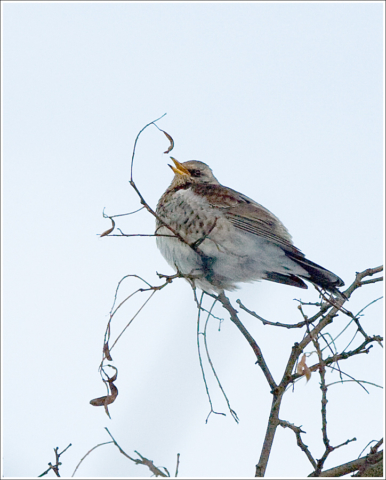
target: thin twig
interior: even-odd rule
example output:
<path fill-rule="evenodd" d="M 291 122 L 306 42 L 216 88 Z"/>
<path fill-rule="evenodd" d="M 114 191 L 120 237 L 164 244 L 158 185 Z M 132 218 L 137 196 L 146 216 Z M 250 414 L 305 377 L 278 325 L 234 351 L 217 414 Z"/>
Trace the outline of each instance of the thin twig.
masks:
<path fill-rule="evenodd" d="M 208 313 L 206 323 L 205 321 L 204 333 L 203 333 L 205 349 L 207 356 L 208 361 L 211 367 L 213 373 L 217 381 L 219 387 L 223 395 L 228 407 L 229 411 L 236 423 L 240 423 L 236 412 L 232 409 L 228 398 L 223 388 L 219 378 L 215 369 L 209 353 L 209 350 L 207 342 L 207 328 L 209 320 L 212 315 L 212 311 L 218 299 L 215 299 Z"/>
<path fill-rule="evenodd" d="M 179 466 L 180 462 L 180 453 L 178 453 L 177 456 L 177 462 L 176 466 L 175 477 L 178 477 Z"/>
<path fill-rule="evenodd" d="M 283 327 L 289 329 L 296 328 L 300 328 L 304 326 L 309 323 L 309 320 L 297 323 L 298 324 L 287 324 L 279 322 L 272 322 L 265 319 L 260 316 L 253 311 L 250 310 L 242 304 L 242 303 L 239 299 L 235 301 L 240 307 L 241 309 L 245 311 L 252 316 L 260 320 L 263 324 L 263 325 L 267 325 L 279 327 Z"/>
<path fill-rule="evenodd" d="M 310 451 L 309 450 L 307 445 L 305 445 L 301 438 L 301 433 L 306 433 L 301 428 L 294 425 L 288 422 L 283 420 L 279 420 L 279 425 L 283 427 L 283 428 L 287 428 L 287 427 L 294 431 L 297 440 L 297 444 L 300 448 L 306 455 L 315 470 L 317 468 L 317 464 Z"/>
<path fill-rule="evenodd" d="M 114 443 L 113 441 L 111 441 L 107 442 L 101 443 L 95 446 L 86 453 L 79 462 L 74 471 L 72 475 L 73 478 L 75 474 L 81 464 L 90 453 L 97 448 L 101 446 L 109 444 Z"/>
<path fill-rule="evenodd" d="M 147 458 L 142 456 L 139 452 L 135 451 L 135 453 L 142 459 L 137 459 L 133 458 L 126 453 L 119 445 L 114 438 L 106 426 L 105 429 L 111 438 L 112 438 L 113 442 L 120 452 L 122 454 L 127 458 L 136 464 L 141 464 L 147 466 L 150 470 L 150 471 L 156 476 L 166 477 L 169 476 L 159 470 L 159 468 L 154 465 L 152 461 L 147 459 Z"/>
<path fill-rule="evenodd" d="M 61 455 L 66 452 L 67 449 L 72 446 L 71 442 L 62 452 L 58 453 L 59 447 L 54 448 L 55 456 L 55 462 L 54 466 L 51 462 L 48 463 L 49 467 L 46 471 L 39 475 L 38 477 L 42 477 L 44 476 L 51 470 L 54 472 L 57 477 L 60 477 L 59 470 L 59 466 L 63 464 L 59 461 Z"/>
<path fill-rule="evenodd" d="M 237 327 L 248 342 L 252 348 L 257 358 L 257 362 L 262 370 L 270 386 L 272 391 L 278 388 L 276 384 L 265 361 L 260 348 L 256 342 L 247 330 L 238 317 L 237 312 L 231 304 L 229 300 L 225 295 L 223 291 L 216 297 L 223 307 L 230 313 L 230 317 L 232 321 Z"/>
<path fill-rule="evenodd" d="M 202 306 L 202 302 L 204 297 L 204 292 L 202 292 L 201 296 L 199 301 L 198 301 L 195 290 L 193 290 L 196 303 L 198 308 L 197 327 L 197 346 L 198 350 L 199 362 L 202 374 L 207 395 L 210 406 L 210 411 L 206 419 L 206 424 L 210 416 L 213 413 L 217 415 L 221 415 L 225 416 L 225 413 L 220 412 L 216 412 L 213 407 L 213 405 L 210 394 L 208 385 L 207 383 L 204 369 L 202 359 L 200 347 L 200 335 L 204 335 L 204 339 L 206 334 L 205 330 L 203 334 L 200 333 L 200 327 L 201 311 L 203 310 Z M 213 307 L 217 300 L 215 300 L 209 313 L 210 316 Z"/>

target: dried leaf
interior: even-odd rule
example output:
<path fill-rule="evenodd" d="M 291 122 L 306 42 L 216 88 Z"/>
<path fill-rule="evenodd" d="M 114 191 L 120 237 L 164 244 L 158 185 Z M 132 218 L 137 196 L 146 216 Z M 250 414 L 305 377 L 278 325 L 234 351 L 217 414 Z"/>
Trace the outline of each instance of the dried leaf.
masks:
<path fill-rule="evenodd" d="M 111 365 L 106 365 L 108 366 L 114 369 L 115 369 L 116 373 L 112 376 L 114 377 L 108 378 L 107 380 L 103 380 L 106 382 L 110 384 L 115 381 L 116 381 L 117 377 L 117 371 L 118 371 L 116 367 L 114 367 Z"/>
<path fill-rule="evenodd" d="M 106 342 L 103 347 L 103 352 L 106 359 L 110 361 L 114 361 L 113 360 L 110 353 L 108 343 Z"/>
<path fill-rule="evenodd" d="M 170 145 L 167 150 L 167 151 L 164 152 L 164 154 L 168 154 L 174 147 L 174 141 L 172 137 L 166 132 L 162 130 L 162 131 L 168 139 L 170 141 Z"/>
<path fill-rule="evenodd" d="M 108 384 L 109 389 L 111 393 L 108 395 L 101 397 L 96 398 L 91 400 L 90 404 L 94 406 L 104 406 L 107 415 L 111 418 L 108 409 L 108 405 L 114 402 L 116 398 L 118 395 L 118 390 L 116 386 L 115 386 L 113 382 L 117 379 L 117 369 L 109 364 L 110 367 L 115 369 L 116 373 L 112 377 L 107 379 L 108 380 L 103 380 L 104 382 Z"/>
<path fill-rule="evenodd" d="M 307 365 L 306 362 L 306 354 L 303 354 L 303 355 L 297 367 L 297 373 L 300 375 L 304 375 L 306 378 L 308 383 L 311 377 L 311 371 Z"/>
<path fill-rule="evenodd" d="M 105 404 L 105 400 L 110 397 L 108 396 L 102 396 L 104 397 L 99 397 L 91 400 L 90 403 L 91 405 L 96 406 L 103 406 Z"/>
<path fill-rule="evenodd" d="M 100 237 L 103 237 L 109 234 L 113 231 L 115 227 L 115 223 L 113 219 L 110 217 L 109 217 L 112 222 L 112 227 L 101 234 Z"/>
<path fill-rule="evenodd" d="M 107 406 L 115 401 L 115 400 L 118 395 L 118 390 L 116 386 L 112 383 L 109 384 L 111 390 L 111 394 L 110 395 L 106 397 L 104 405 L 105 410 L 107 415 L 111 418 L 109 414 L 108 408 Z"/>

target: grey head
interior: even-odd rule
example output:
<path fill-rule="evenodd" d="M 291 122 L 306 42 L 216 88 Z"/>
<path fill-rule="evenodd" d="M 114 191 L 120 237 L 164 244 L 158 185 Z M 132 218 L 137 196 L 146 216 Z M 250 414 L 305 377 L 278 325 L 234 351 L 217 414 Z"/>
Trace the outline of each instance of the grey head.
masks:
<path fill-rule="evenodd" d="M 182 163 L 178 162 L 175 158 L 171 157 L 173 161 L 175 166 L 169 165 L 175 174 L 175 176 L 170 187 L 173 188 L 187 183 L 204 184 L 212 184 L 219 185 L 218 181 L 214 175 L 210 167 L 206 164 L 200 161 L 194 160 L 190 160 Z"/>

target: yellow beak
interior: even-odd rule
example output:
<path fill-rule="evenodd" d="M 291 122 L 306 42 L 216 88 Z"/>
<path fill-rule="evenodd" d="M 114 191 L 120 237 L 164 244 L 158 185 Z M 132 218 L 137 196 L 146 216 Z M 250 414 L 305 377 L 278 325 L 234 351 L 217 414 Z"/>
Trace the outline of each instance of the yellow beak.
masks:
<path fill-rule="evenodd" d="M 174 163 L 175 165 L 175 167 L 171 165 L 169 165 L 175 174 L 180 176 L 185 175 L 186 177 L 186 175 L 190 176 L 190 172 L 179 162 L 174 158 L 172 157 L 170 157 Z"/>

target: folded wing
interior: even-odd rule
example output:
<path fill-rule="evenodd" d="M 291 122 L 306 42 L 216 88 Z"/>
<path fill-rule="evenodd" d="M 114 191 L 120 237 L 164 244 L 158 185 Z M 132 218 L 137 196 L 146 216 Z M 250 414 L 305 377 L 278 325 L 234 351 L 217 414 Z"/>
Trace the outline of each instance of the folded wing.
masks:
<path fill-rule="evenodd" d="M 303 278 L 329 291 L 336 292 L 338 287 L 344 286 L 344 282 L 335 274 L 315 263 L 307 259 L 303 253 L 293 245 L 291 236 L 279 219 L 268 210 L 251 199 L 240 193 L 220 185 L 195 185 L 195 190 L 200 190 L 199 195 L 203 195 L 212 206 L 220 209 L 233 226 L 241 230 L 263 238 L 281 247 L 286 256 L 302 267 L 307 272 L 308 276 L 285 275 L 277 272 L 267 272 L 267 280 L 283 283 L 307 289 L 307 285 L 298 277 Z"/>

